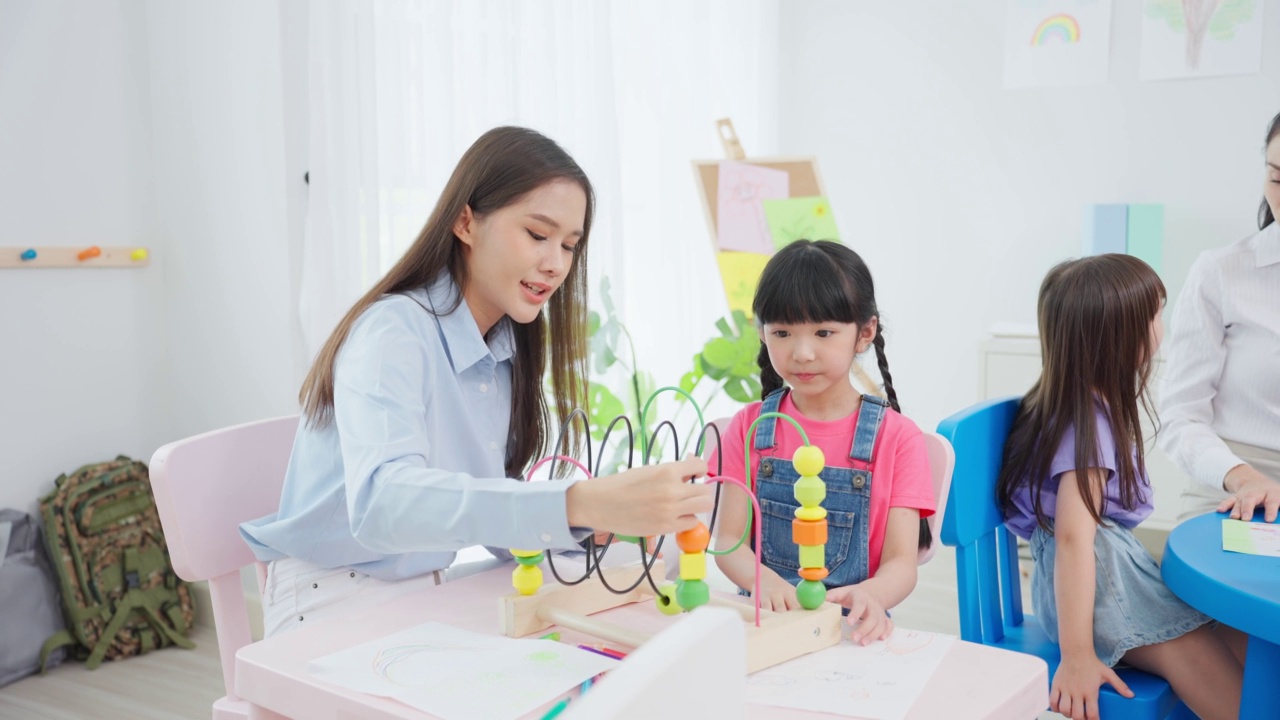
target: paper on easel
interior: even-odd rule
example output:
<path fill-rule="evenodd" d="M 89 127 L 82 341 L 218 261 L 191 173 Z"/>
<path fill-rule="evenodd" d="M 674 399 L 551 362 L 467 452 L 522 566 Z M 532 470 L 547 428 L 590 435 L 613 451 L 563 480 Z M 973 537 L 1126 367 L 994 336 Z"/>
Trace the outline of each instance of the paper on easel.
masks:
<path fill-rule="evenodd" d="M 518 640 L 472 632 L 439 623 L 428 623 L 311 661 L 307 669 L 314 677 L 357 691 L 390 698 L 447 720 L 478 720 L 518 718 L 558 698 L 586 680 L 617 666 L 616 660 L 550 640 Z"/>
<path fill-rule="evenodd" d="M 1230 519 L 1222 519 L 1222 547 L 1225 551 L 1273 557 L 1280 557 L 1280 525 L 1268 523 L 1259 523 Z"/>
<path fill-rule="evenodd" d="M 899 720 L 905 718 L 956 638 L 948 635 L 896 628 L 888 639 L 863 646 L 845 641 L 833 647 L 795 659 L 751 675 L 747 680 L 747 699 L 749 703 L 828 713 L 871 720 Z"/>
<path fill-rule="evenodd" d="M 719 249 L 724 250 L 769 254 L 774 250 L 762 201 L 788 197 L 790 180 L 787 172 L 744 163 L 727 161 L 720 163 L 717 196 L 717 222 L 716 235 Z"/>

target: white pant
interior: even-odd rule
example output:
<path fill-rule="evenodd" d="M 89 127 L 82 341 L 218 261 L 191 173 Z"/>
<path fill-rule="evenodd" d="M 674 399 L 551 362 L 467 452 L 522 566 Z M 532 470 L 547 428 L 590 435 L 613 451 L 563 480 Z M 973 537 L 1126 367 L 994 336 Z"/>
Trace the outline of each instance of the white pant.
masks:
<path fill-rule="evenodd" d="M 268 562 L 263 598 L 264 634 L 267 638 L 353 609 L 375 606 L 406 593 L 421 592 L 441 584 L 444 573 L 439 571 L 401 581 L 384 581 L 347 568 L 326 569 L 292 557 Z"/>
<path fill-rule="evenodd" d="M 1182 511 L 1178 518 L 1179 524 L 1193 517 L 1214 511 L 1221 502 L 1231 495 L 1224 490 L 1211 488 L 1194 481 L 1182 492 Z M 1227 446 L 1239 459 L 1248 464 L 1265 476 L 1280 481 L 1280 452 L 1265 448 L 1228 441 L 1224 441 Z"/>

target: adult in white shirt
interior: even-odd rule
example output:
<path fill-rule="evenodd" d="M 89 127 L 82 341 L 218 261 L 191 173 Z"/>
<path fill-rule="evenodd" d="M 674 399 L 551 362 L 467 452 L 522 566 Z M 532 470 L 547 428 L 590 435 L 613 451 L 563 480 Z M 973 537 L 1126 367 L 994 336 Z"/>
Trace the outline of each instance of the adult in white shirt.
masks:
<path fill-rule="evenodd" d="M 1182 520 L 1214 510 L 1248 521 L 1257 509 L 1274 522 L 1280 503 L 1280 226 L 1274 219 L 1280 212 L 1280 117 L 1273 118 L 1266 136 L 1264 198 L 1259 211 L 1259 232 L 1234 244 L 1202 253 L 1192 267 L 1175 309 L 1168 346 L 1168 362 L 1160 412 L 1164 428 L 1158 436 L 1160 445 L 1193 480 L 1183 494 Z"/>

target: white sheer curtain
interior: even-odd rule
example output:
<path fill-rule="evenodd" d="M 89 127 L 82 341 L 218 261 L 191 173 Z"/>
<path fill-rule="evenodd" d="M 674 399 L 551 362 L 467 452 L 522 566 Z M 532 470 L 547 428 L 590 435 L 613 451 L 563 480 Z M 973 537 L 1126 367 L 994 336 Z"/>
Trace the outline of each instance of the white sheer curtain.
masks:
<path fill-rule="evenodd" d="M 645 2 L 570 0 L 378 0 L 372 3 L 323 0 L 310 5 L 309 60 L 310 191 L 303 252 L 300 309 L 309 351 L 315 353 L 348 306 L 400 256 L 419 230 L 462 151 L 485 130 L 504 123 L 530 126 L 557 140 L 579 161 L 595 184 L 599 204 L 590 257 L 594 305 L 601 277 L 609 277 L 615 301 L 636 342 L 640 365 L 661 384 L 675 384 L 702 343 L 715 333 L 713 321 L 727 312 L 690 160 L 722 156 L 713 120 L 731 116 L 749 155 L 766 155 L 777 149 L 777 0 L 665 0 Z"/>

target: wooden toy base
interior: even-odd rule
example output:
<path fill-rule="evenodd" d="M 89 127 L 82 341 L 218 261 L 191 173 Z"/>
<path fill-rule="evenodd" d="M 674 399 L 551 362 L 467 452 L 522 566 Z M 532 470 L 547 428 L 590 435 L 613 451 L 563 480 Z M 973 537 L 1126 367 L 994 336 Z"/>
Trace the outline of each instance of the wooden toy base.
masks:
<path fill-rule="evenodd" d="M 638 647 L 649 639 L 648 635 L 587 617 L 593 614 L 631 603 L 655 601 L 652 589 L 646 582 L 625 595 L 613 594 L 595 579 L 574 586 L 544 585 L 536 594 L 525 596 L 513 593 L 500 599 L 500 625 L 505 636 L 524 637 L 558 625 L 632 648 Z M 754 625 L 754 609 L 751 605 L 713 597 L 712 604 L 733 608 L 741 614 L 747 624 L 746 633 L 747 646 L 746 671 L 752 673 L 834 645 L 840 641 L 842 616 L 840 606 L 828 602 L 816 609 L 777 613 L 761 610 L 761 626 Z M 612 587 L 625 587 L 634 583 L 640 571 L 635 565 L 604 569 L 603 574 Z M 663 561 L 657 560 L 650 571 L 654 578 L 665 577 Z"/>

